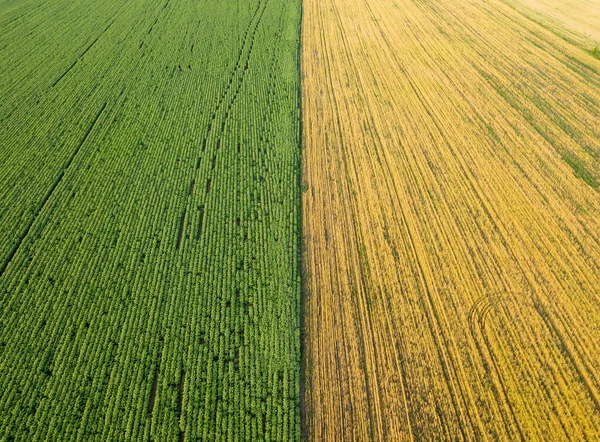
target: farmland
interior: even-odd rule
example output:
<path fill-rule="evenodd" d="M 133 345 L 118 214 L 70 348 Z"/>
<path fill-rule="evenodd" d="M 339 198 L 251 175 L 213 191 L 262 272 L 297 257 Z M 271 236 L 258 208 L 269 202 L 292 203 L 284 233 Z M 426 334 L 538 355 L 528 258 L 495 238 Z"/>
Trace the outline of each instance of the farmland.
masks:
<path fill-rule="evenodd" d="M 300 204 L 299 43 L 300 5 L 299 1 L 263 0 L 217 2 L 184 0 L 134 1 L 0 0 L 0 296 L 0 440 L 192 441 L 197 440 L 295 440 L 299 438 L 300 287 L 299 254 Z"/>
<path fill-rule="evenodd" d="M 303 1 L 302 53 L 304 300 L 305 365 L 304 426 L 309 440 L 598 440 L 600 436 L 600 63 L 585 45 L 597 24 L 598 2 L 442 0 Z"/>
<path fill-rule="evenodd" d="M 127 0 L 0 0 L 0 441 L 295 441 L 393 441 L 600 440 L 600 0 Z"/>
<path fill-rule="evenodd" d="M 593 49 L 600 44 L 600 3 L 596 0 L 506 0 L 506 2 L 532 20 L 545 27 L 570 42 L 588 49 Z"/>

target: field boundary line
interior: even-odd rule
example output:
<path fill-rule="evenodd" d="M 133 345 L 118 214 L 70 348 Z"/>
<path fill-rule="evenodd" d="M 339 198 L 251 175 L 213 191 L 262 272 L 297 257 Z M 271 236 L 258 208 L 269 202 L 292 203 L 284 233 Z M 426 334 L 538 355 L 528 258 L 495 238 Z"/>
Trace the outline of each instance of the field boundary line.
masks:
<path fill-rule="evenodd" d="M 301 440 L 309 440 L 309 435 L 307 421 L 307 410 L 305 394 L 308 362 L 305 346 L 307 340 L 306 335 L 308 329 L 305 325 L 305 313 L 307 309 L 306 283 L 304 263 L 304 256 L 305 254 L 303 232 L 304 234 L 303 221 L 304 200 L 303 197 L 304 189 L 303 184 L 304 180 L 303 165 L 303 152 L 305 145 L 304 141 L 303 118 L 303 37 L 304 11 L 304 0 L 299 0 L 299 25 L 297 58 L 298 72 L 298 78 L 299 140 L 297 183 L 299 194 L 299 199 L 297 244 L 299 279 L 299 313 L 300 347 L 299 384 L 299 404 L 300 434 Z"/>

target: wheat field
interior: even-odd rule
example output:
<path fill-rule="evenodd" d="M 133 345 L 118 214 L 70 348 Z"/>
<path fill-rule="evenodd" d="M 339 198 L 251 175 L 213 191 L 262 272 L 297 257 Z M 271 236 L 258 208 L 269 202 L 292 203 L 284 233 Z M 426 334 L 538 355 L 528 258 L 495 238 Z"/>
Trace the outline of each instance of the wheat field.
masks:
<path fill-rule="evenodd" d="M 309 440 L 598 440 L 600 430 L 600 60 L 511 3 L 477 0 L 304 0 L 302 25 L 303 195 L 305 381 L 303 391 L 304 431 Z"/>
<path fill-rule="evenodd" d="M 567 40 L 590 49 L 600 45 L 600 2 L 596 0 L 506 0 L 507 3 L 541 25 L 551 30 Z"/>

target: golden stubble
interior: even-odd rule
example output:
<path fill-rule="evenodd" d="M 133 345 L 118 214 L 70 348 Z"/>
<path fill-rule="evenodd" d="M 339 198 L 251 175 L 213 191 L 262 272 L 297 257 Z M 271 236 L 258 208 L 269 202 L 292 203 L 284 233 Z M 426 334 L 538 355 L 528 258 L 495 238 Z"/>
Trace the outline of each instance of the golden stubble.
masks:
<path fill-rule="evenodd" d="M 600 179 L 600 62 L 499 1 L 304 0 L 302 41 L 303 173 L 306 186 L 303 196 L 305 299 L 305 430 L 310 440 L 579 440 L 600 438 L 600 194 L 596 186 Z"/>

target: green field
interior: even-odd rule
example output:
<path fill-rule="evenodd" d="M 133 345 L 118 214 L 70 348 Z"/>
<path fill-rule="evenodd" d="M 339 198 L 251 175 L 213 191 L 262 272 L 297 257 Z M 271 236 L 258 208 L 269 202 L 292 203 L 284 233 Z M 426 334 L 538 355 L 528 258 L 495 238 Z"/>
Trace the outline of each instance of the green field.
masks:
<path fill-rule="evenodd" d="M 197 440 L 299 440 L 300 281 L 299 258 L 300 213 L 299 0 L 202 1 L 192 0 L 128 1 L 0 0 L 0 313 L 0 440 L 192 441 Z"/>

